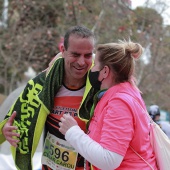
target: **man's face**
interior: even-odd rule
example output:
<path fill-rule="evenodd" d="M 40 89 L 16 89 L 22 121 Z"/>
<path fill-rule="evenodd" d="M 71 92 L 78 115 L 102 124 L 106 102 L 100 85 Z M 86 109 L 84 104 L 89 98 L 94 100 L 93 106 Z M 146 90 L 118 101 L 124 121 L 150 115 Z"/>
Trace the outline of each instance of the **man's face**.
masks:
<path fill-rule="evenodd" d="M 65 49 L 63 49 L 63 57 L 65 60 L 65 70 L 66 78 L 74 81 L 78 81 L 84 79 L 84 77 L 89 69 L 90 69 L 92 62 L 92 57 L 94 46 L 94 39 L 92 38 L 83 38 L 73 35 L 72 34 L 69 38 L 69 45 L 67 50 Z"/>
<path fill-rule="evenodd" d="M 156 115 L 155 117 L 155 121 L 159 121 L 160 119 L 160 115 Z"/>

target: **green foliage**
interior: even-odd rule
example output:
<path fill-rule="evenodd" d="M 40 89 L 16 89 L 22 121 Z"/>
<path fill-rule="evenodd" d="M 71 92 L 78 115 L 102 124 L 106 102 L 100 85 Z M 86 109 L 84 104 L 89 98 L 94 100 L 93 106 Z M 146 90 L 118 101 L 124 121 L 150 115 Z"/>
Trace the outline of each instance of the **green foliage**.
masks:
<path fill-rule="evenodd" d="M 139 30 L 140 30 L 144 32 L 146 31 L 146 32 L 150 33 L 151 30 L 155 28 L 152 26 L 162 26 L 163 24 L 163 19 L 161 15 L 156 11 L 155 10 L 150 8 L 146 8 L 138 7 L 137 9 L 136 7 L 135 13 L 138 15 L 135 15 L 135 24 Z"/>

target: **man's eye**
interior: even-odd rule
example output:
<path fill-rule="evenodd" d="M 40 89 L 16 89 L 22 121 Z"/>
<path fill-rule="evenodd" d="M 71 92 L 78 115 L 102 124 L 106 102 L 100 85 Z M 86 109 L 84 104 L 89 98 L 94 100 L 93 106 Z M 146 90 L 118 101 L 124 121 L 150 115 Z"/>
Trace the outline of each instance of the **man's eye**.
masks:
<path fill-rule="evenodd" d="M 75 57 L 79 57 L 79 55 L 77 54 L 72 55 Z"/>
<path fill-rule="evenodd" d="M 88 59 L 92 57 L 92 55 L 86 55 L 86 56 L 84 57 Z"/>

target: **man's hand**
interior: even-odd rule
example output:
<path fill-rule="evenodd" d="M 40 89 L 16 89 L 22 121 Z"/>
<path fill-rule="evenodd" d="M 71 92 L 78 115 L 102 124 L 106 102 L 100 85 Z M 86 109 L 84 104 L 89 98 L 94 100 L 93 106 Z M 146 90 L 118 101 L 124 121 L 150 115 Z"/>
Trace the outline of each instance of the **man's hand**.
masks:
<path fill-rule="evenodd" d="M 17 143 L 20 141 L 17 139 L 20 135 L 17 133 L 13 131 L 17 130 L 17 127 L 12 125 L 14 124 L 13 123 L 16 116 L 16 112 L 15 110 L 4 126 L 2 130 L 2 132 L 6 139 L 12 146 L 17 147 Z"/>
<path fill-rule="evenodd" d="M 75 119 L 71 116 L 68 114 L 64 114 L 62 118 L 61 116 L 60 122 L 61 121 L 59 124 L 60 127 L 59 130 L 63 135 L 65 135 L 67 131 L 68 130 L 73 126 L 77 125 L 77 123 Z"/>

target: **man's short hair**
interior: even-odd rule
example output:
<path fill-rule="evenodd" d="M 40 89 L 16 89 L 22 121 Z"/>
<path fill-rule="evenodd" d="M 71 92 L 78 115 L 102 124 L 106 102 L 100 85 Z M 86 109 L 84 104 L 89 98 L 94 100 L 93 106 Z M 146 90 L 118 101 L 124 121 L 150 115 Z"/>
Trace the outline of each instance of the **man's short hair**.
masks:
<path fill-rule="evenodd" d="M 69 44 L 69 39 L 70 35 L 75 35 L 82 38 L 91 38 L 95 39 L 95 37 L 92 31 L 86 27 L 82 25 L 80 26 L 79 24 L 78 26 L 74 26 L 70 28 L 69 28 L 64 37 L 64 46 L 67 51 Z"/>

